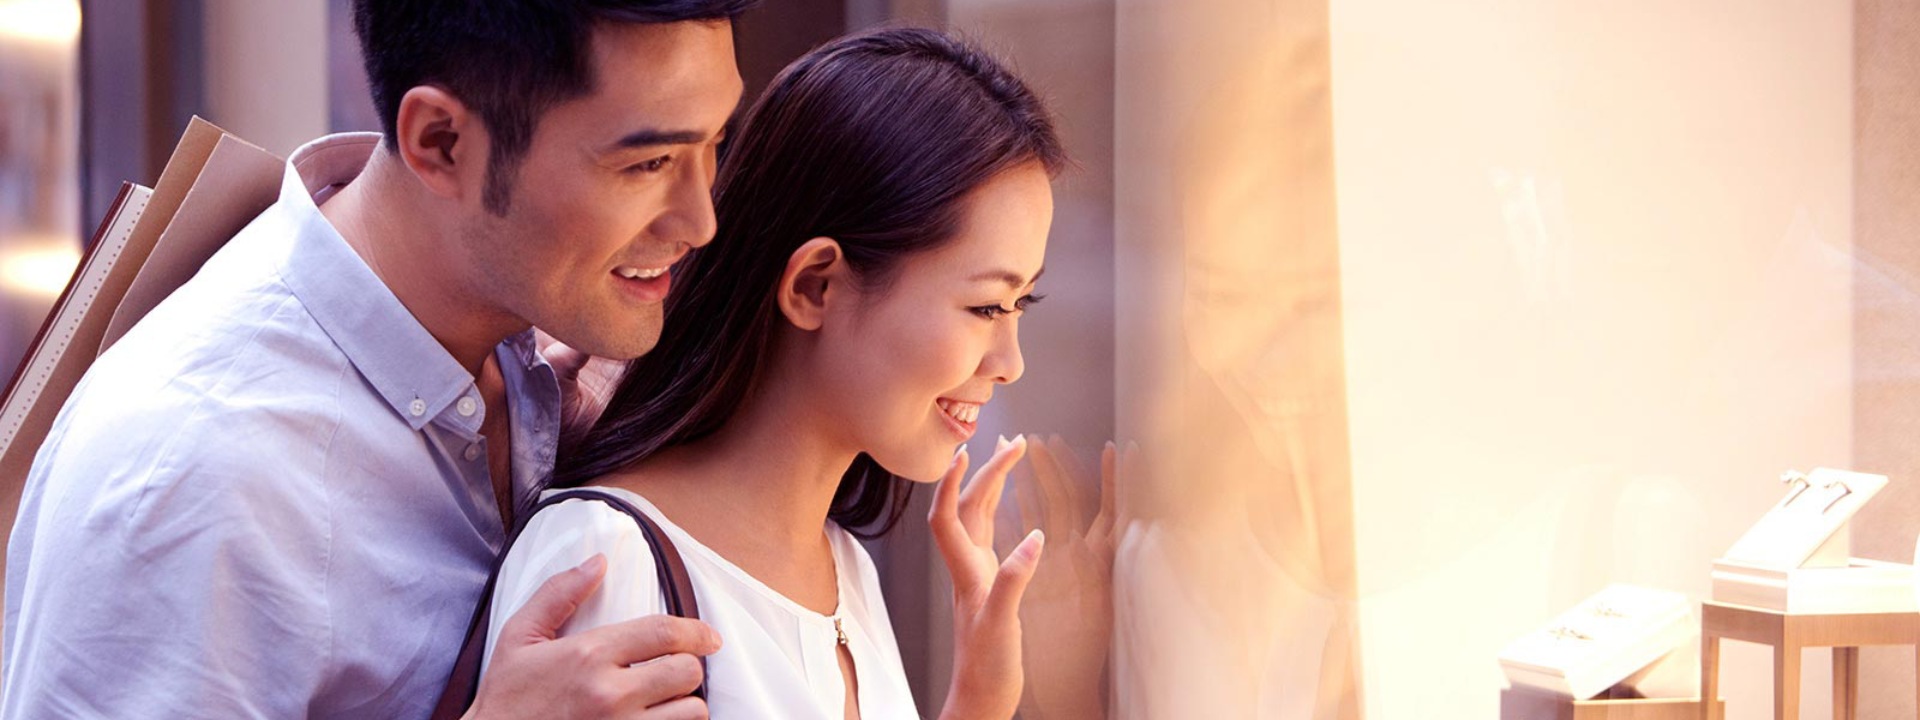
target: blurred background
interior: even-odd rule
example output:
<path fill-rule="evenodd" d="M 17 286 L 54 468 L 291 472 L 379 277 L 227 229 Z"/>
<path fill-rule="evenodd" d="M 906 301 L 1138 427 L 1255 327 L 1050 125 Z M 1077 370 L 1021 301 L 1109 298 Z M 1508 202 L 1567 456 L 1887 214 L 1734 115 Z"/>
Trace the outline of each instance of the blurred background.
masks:
<path fill-rule="evenodd" d="M 1022 322 L 1028 374 L 984 411 L 981 434 L 1057 434 L 1001 507 L 1003 526 L 1048 526 L 1051 586 L 1030 601 L 1026 718 L 1491 718 L 1501 714 L 1500 649 L 1612 582 L 1709 595 L 1709 565 L 1778 498 L 1780 471 L 1828 466 L 1890 475 L 1892 484 L 1856 519 L 1855 555 L 1910 563 L 1920 526 L 1920 283 L 1920 4 L 1891 0 L 1698 0 L 1694 2 L 1523 0 L 771 0 L 739 24 L 741 63 L 750 96 L 799 53 L 848 30 L 899 22 L 957 29 L 999 52 L 1050 100 L 1078 168 L 1060 180 L 1043 304 Z M 280 155 L 327 131 L 375 129 L 343 0 L 0 0 L 0 370 L 13 368 L 122 180 L 152 183 L 190 115 L 198 114 Z M 924 710 L 939 708 L 952 662 L 945 574 L 919 522 L 874 545 L 908 670 Z M 1861 718 L 1914 718 L 1915 651 L 1887 646 L 1862 653 Z M 1766 647 L 1729 642 L 1721 653 L 1728 718 L 1771 717 L 1772 667 Z M 1101 445 L 1120 440 L 1112 545 L 1069 541 L 1099 531 Z M 1805 657 L 1805 718 L 1831 717 L 1825 650 Z"/>

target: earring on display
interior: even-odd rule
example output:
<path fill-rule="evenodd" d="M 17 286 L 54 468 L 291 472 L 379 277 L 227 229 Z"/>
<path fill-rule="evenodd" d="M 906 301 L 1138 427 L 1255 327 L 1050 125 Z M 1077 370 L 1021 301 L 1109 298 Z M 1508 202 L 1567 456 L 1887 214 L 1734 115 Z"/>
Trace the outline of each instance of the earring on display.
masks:
<path fill-rule="evenodd" d="M 1830 499 L 1826 506 L 1821 509 L 1823 513 L 1831 510 L 1839 501 L 1852 493 L 1852 488 L 1841 480 L 1835 480 L 1823 486 L 1823 489 L 1831 490 L 1837 487 L 1841 491 Z"/>
<path fill-rule="evenodd" d="M 1811 485 L 1805 474 L 1790 469 L 1781 475 L 1780 481 L 1791 488 L 1790 493 L 1781 503 L 1781 508 L 1789 505 L 1803 494 Z"/>
<path fill-rule="evenodd" d="M 1551 630 L 1549 634 L 1558 640 L 1591 641 L 1592 637 L 1566 626 L 1560 626 Z"/>

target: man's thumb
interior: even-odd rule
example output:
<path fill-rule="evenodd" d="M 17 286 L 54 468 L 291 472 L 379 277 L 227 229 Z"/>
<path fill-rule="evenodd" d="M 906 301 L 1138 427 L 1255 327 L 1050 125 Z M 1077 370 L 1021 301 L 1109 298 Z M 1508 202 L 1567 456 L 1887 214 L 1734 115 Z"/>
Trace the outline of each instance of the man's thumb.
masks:
<path fill-rule="evenodd" d="M 596 554 L 580 565 L 549 578 L 502 627 L 502 643 L 528 644 L 556 638 L 560 629 L 571 618 L 578 608 L 599 586 L 605 575 L 607 564 L 604 555 Z"/>

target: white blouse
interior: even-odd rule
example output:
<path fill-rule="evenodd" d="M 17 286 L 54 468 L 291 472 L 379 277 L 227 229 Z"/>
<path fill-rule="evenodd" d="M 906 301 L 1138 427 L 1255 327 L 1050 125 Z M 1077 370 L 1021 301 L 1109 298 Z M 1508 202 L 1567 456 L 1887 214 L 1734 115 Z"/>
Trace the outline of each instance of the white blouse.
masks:
<path fill-rule="evenodd" d="M 708 659 L 708 704 L 711 719 L 810 718 L 838 720 L 845 716 L 845 687 L 838 656 L 839 632 L 844 631 L 856 674 L 859 708 L 862 719 L 918 718 L 872 560 L 855 538 L 830 520 L 826 526 L 838 578 L 839 610 L 831 617 L 812 612 L 770 588 L 683 531 L 643 497 L 620 488 L 593 487 L 628 500 L 658 523 L 684 558 L 701 615 L 721 636 L 723 648 Z M 504 560 L 494 593 L 484 658 L 490 659 L 503 624 L 547 578 L 579 565 L 595 553 L 605 553 L 609 565 L 605 581 L 560 631 L 563 636 L 665 610 L 651 552 L 635 521 L 602 501 L 568 500 L 545 509 L 533 516 Z"/>

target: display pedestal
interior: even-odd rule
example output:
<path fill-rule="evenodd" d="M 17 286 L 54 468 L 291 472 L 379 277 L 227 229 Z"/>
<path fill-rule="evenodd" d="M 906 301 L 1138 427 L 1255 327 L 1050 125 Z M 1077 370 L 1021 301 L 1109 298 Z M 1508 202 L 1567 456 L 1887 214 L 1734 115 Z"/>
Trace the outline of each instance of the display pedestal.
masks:
<path fill-rule="evenodd" d="M 1523 687 L 1502 692 L 1500 718 L 1516 720 L 1698 720 L 1701 702 L 1698 698 L 1670 699 L 1611 699 L 1577 700 Z M 1724 701 L 1717 701 L 1716 712 L 1724 715 Z"/>
<path fill-rule="evenodd" d="M 1888 645 L 1916 645 L 1916 657 L 1920 657 L 1920 612 L 1823 614 L 1792 613 L 1706 601 L 1701 610 L 1701 696 L 1717 697 L 1719 685 L 1719 649 L 1722 638 L 1772 646 L 1774 665 L 1774 719 L 1795 720 L 1799 717 L 1802 650 L 1811 647 L 1833 647 L 1833 676 L 1834 720 L 1854 720 L 1857 711 L 1858 647 Z M 1717 705 L 1697 707 L 1698 720 L 1720 720 L 1724 709 Z"/>

